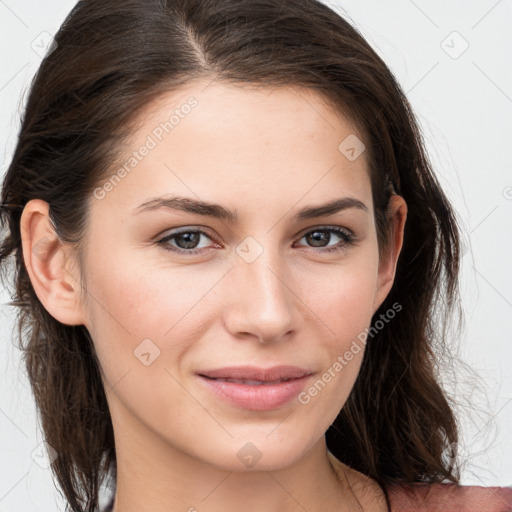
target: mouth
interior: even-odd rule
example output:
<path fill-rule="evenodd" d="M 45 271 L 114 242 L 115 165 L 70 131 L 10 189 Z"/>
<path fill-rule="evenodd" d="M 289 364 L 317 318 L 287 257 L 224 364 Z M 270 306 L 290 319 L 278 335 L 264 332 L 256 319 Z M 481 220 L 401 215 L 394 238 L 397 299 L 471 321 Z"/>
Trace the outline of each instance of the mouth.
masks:
<path fill-rule="evenodd" d="M 251 367 L 233 367 L 202 372 L 197 374 L 200 380 L 215 397 L 219 398 L 233 406 L 255 411 L 266 411 L 276 409 L 292 401 L 304 388 L 313 373 L 303 368 L 284 366 L 265 369 Z"/>

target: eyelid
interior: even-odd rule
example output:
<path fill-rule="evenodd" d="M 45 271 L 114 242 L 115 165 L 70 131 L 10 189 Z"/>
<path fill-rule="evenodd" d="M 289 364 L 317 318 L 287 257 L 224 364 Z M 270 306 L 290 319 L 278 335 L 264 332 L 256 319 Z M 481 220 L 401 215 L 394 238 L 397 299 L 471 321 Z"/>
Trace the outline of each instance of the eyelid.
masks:
<path fill-rule="evenodd" d="M 210 228 L 200 225 L 185 225 L 187 226 L 182 226 L 174 228 L 170 228 L 164 231 L 155 238 L 160 238 L 177 235 L 182 233 L 195 232 L 201 232 L 212 238 L 216 238 L 215 232 Z"/>
<path fill-rule="evenodd" d="M 321 230 L 330 231 L 338 231 L 342 232 L 351 237 L 355 237 L 355 234 L 348 228 L 337 225 L 318 225 L 316 226 L 309 227 L 299 232 L 296 238 L 301 238 L 307 234 L 314 231 L 323 231 Z"/>

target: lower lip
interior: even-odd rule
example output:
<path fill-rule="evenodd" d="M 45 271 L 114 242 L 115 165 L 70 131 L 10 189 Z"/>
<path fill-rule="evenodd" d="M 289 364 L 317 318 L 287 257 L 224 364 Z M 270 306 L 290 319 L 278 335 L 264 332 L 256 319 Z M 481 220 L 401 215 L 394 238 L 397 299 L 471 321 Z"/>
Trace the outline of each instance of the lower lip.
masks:
<path fill-rule="evenodd" d="M 265 411 L 277 408 L 287 403 L 297 396 L 304 387 L 306 382 L 311 376 L 310 374 L 300 378 L 292 379 L 288 381 L 273 385 L 249 385 L 222 381 L 208 378 L 203 376 L 198 376 L 215 394 L 236 406 L 256 411 Z"/>

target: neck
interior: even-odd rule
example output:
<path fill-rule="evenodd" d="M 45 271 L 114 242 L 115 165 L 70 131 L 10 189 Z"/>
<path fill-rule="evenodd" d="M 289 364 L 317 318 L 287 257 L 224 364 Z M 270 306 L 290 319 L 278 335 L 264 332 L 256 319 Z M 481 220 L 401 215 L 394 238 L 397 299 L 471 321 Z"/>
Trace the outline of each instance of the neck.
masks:
<path fill-rule="evenodd" d="M 248 512 L 295 512 L 299 511 L 320 512 L 359 510 L 356 499 L 340 465 L 333 467 L 324 437 L 314 447 L 291 465 L 271 471 L 225 471 L 180 451 L 146 446 L 142 443 L 126 446 L 116 438 L 117 466 L 117 477 L 116 492 L 113 512 L 139 512 L 146 509 L 155 512 L 198 512 L 205 510 L 216 512 L 239 509 Z"/>

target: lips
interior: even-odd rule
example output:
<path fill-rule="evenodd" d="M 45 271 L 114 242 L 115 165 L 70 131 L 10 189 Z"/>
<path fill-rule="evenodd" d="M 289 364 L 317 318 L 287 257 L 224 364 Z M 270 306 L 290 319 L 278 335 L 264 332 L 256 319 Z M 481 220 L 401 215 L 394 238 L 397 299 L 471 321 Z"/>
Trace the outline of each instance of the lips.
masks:
<path fill-rule="evenodd" d="M 198 372 L 199 378 L 213 394 L 234 406 L 256 411 L 267 411 L 278 408 L 288 403 L 299 394 L 306 384 L 312 372 L 304 368 L 283 365 L 266 369 L 248 366 L 238 367 L 231 367 Z"/>

